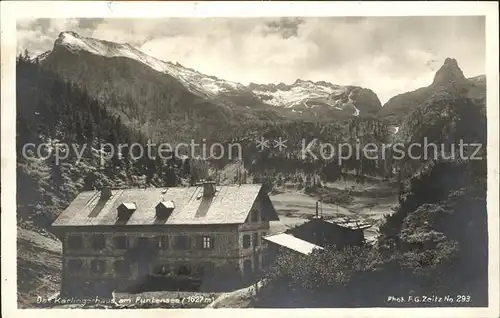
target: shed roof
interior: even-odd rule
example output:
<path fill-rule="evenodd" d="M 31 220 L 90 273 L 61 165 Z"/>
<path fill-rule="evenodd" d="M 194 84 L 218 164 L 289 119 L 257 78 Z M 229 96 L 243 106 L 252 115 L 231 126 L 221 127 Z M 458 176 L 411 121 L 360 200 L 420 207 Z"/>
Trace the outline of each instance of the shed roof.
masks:
<path fill-rule="evenodd" d="M 343 217 L 327 216 L 317 217 L 319 218 L 313 217 L 310 221 L 319 222 L 323 222 L 342 227 L 351 230 L 363 230 L 372 227 L 372 225 L 363 220 Z M 307 223 L 307 222 L 297 227 L 299 227 Z"/>
<path fill-rule="evenodd" d="M 336 219 L 332 219 L 324 220 L 325 222 L 337 225 L 342 227 L 347 228 L 354 230 L 361 230 L 372 227 L 372 225 L 365 222 L 361 220 L 355 220 L 342 218 L 338 218 Z"/>
<path fill-rule="evenodd" d="M 62 212 L 52 225 L 56 227 L 61 226 L 79 226 L 116 225 L 118 218 L 117 206 L 125 202 L 135 202 L 136 210 L 124 225 L 144 225 L 163 224 L 167 225 L 198 224 L 237 224 L 244 223 L 262 188 L 262 184 L 244 184 L 240 185 L 232 185 L 218 186 L 214 196 L 207 198 L 203 197 L 203 186 L 189 187 L 171 187 L 165 192 L 165 188 L 119 189 L 112 190 L 112 196 L 107 200 L 100 200 L 100 191 L 85 191 L 79 194 L 69 207 Z M 165 220 L 157 220 L 156 215 L 156 207 L 160 202 L 173 201 L 175 205 L 171 215 Z M 271 204 L 272 214 L 277 214 Z"/>
<path fill-rule="evenodd" d="M 284 233 L 279 233 L 281 234 L 277 234 L 264 237 L 264 239 L 271 242 L 287 248 L 295 251 L 305 255 L 309 255 L 314 249 L 318 249 L 322 250 L 324 247 L 319 246 L 298 238 L 292 235 Z"/>

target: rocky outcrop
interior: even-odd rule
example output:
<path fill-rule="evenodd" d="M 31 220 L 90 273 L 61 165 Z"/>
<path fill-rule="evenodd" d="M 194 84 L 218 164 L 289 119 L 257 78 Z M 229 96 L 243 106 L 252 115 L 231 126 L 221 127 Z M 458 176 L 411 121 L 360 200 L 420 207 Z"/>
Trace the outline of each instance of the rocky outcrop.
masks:
<path fill-rule="evenodd" d="M 430 86 L 420 88 L 416 90 L 394 96 L 383 106 L 378 114 L 379 118 L 384 120 L 390 124 L 398 126 L 402 123 L 405 118 L 421 105 L 430 99 L 440 95 L 444 95 L 465 96 L 477 100 L 481 100 L 485 98 L 486 94 L 486 80 L 484 75 L 477 76 L 469 79 L 465 77 L 456 60 L 452 58 L 447 58 L 442 66 L 436 73 Z"/>

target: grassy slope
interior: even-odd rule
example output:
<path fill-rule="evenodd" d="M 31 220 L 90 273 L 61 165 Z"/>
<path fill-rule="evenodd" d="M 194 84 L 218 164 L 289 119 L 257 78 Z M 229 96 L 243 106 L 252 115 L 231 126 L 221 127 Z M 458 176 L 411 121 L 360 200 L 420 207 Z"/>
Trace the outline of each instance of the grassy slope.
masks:
<path fill-rule="evenodd" d="M 34 231 L 18 228 L 18 237 L 17 241 L 18 247 L 18 254 L 17 258 L 18 268 L 18 304 L 20 308 L 30 307 L 35 303 L 38 296 L 47 298 L 59 291 L 60 284 L 61 262 L 61 257 L 62 247 L 60 242 L 49 234 L 43 235 Z"/>

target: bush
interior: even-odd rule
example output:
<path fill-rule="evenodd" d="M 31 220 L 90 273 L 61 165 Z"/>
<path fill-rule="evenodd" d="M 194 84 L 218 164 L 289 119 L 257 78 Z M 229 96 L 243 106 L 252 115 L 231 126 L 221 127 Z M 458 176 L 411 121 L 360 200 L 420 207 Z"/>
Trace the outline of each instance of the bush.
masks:
<path fill-rule="evenodd" d="M 345 204 L 349 204 L 352 202 L 353 198 L 348 191 L 345 190 L 334 194 L 330 194 L 326 196 L 323 197 L 323 202 L 329 204 L 339 204 L 341 205 Z"/>
<path fill-rule="evenodd" d="M 266 274 L 266 278 L 273 284 L 279 285 L 284 284 L 293 289 L 318 290 L 328 290 L 336 286 L 345 285 L 356 273 L 365 271 L 372 263 L 371 246 L 356 246 L 350 247 L 340 250 L 334 247 L 330 247 L 324 250 L 316 250 L 308 256 L 292 252 L 284 251 L 279 254 L 276 261 Z"/>
<path fill-rule="evenodd" d="M 457 292 L 470 295 L 475 303 L 455 304 L 462 306 L 486 306 L 488 281 L 487 268 L 488 252 L 486 214 L 486 184 L 485 163 L 465 162 L 442 162 L 434 164 L 411 179 L 403 199 L 392 215 L 387 217 L 380 229 L 379 245 L 373 246 L 357 246 L 340 249 L 329 247 L 306 256 L 289 252 L 282 252 L 267 273 L 268 282 L 261 295 L 261 299 L 283 296 L 283 300 L 273 300 L 273 304 L 289 304 L 291 299 L 297 299 L 303 302 L 299 307 L 306 307 L 387 306 L 387 295 L 420 295 L 429 293 L 440 296 L 453 294 Z M 345 192 L 341 195 L 329 196 L 330 202 L 347 198 L 349 193 Z"/>

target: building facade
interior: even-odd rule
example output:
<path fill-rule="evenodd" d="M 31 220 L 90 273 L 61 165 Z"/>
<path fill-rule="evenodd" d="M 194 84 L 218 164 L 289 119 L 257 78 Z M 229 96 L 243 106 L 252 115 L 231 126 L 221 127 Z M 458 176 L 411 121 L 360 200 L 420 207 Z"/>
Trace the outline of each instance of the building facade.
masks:
<path fill-rule="evenodd" d="M 343 248 L 347 246 L 360 245 L 364 243 L 365 241 L 363 228 L 354 228 L 332 220 L 326 220 L 320 217 L 321 218 L 315 218 L 297 227 L 287 230 L 287 232 L 295 237 L 300 239 L 322 247 L 335 246 L 338 248 Z"/>
<path fill-rule="evenodd" d="M 63 243 L 63 264 L 62 295 L 107 295 L 113 290 L 187 290 L 218 291 L 229 290 L 254 279 L 269 260 L 267 246 L 262 238 L 269 233 L 269 221 L 278 219 L 271 201 L 259 184 L 219 186 L 207 182 L 197 187 L 158 189 L 123 189 L 82 192 L 52 225 Z"/>

